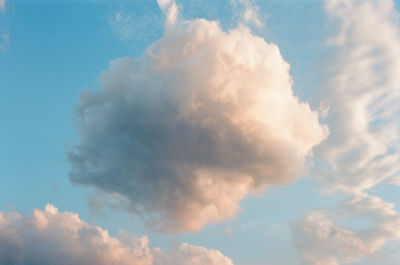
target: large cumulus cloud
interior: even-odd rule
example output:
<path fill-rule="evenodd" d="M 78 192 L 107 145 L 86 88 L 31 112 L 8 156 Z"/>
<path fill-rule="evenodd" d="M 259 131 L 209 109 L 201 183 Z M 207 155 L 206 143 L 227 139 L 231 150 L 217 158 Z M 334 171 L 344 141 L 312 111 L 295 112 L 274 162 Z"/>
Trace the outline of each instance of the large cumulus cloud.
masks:
<path fill-rule="evenodd" d="M 6 213 L 0 212 L 0 264 L 15 265 L 95 265 L 163 265 L 171 264 L 178 265 L 233 265 L 232 260 L 222 255 L 219 251 L 191 245 L 184 243 L 171 252 L 165 252 L 158 248 L 149 248 L 147 237 L 127 236 L 122 240 L 110 236 L 107 231 L 97 226 L 93 226 L 81 220 L 77 214 L 66 212 L 59 212 L 57 208 L 49 204 L 43 210 L 35 210 L 32 217 L 24 217 L 17 213 Z"/>
<path fill-rule="evenodd" d="M 304 164 L 313 147 L 321 142 L 327 134 L 327 129 L 319 124 L 317 112 L 312 111 L 309 105 L 301 102 L 293 93 L 289 65 L 282 57 L 278 47 L 254 35 L 245 27 L 240 27 L 227 32 L 222 31 L 217 22 L 204 20 L 182 21 L 177 18 L 177 6 L 173 3 L 167 14 L 168 18 L 163 37 L 148 48 L 140 59 L 122 58 L 112 61 L 109 68 L 101 74 L 101 90 L 94 93 L 86 91 L 82 93 L 76 117 L 76 124 L 79 140 L 69 154 L 71 164 L 70 179 L 77 184 L 94 186 L 105 192 L 118 195 L 127 201 L 131 210 L 145 214 L 156 228 L 167 232 L 194 231 L 208 223 L 233 218 L 239 209 L 238 202 L 250 193 L 258 192 L 268 185 L 279 185 L 292 182 L 302 173 Z"/>

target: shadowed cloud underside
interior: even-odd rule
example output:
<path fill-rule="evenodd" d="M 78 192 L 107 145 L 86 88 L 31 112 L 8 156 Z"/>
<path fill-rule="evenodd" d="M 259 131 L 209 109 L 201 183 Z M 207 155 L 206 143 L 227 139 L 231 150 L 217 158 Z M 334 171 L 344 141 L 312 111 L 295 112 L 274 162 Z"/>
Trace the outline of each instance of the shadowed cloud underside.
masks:
<path fill-rule="evenodd" d="M 196 231 L 208 223 L 233 218 L 239 209 L 239 201 L 250 194 L 262 191 L 266 186 L 288 184 L 302 174 L 306 158 L 312 155 L 311 149 L 327 136 L 327 129 L 318 123 L 318 113 L 311 110 L 309 105 L 301 102 L 293 93 L 289 65 L 283 59 L 277 46 L 251 34 L 248 28 L 241 26 L 228 32 L 223 32 L 217 22 L 200 19 L 189 21 L 180 21 L 177 7 L 174 3 L 168 10 L 164 36 L 150 46 L 140 59 L 122 58 L 113 61 L 108 69 L 100 75 L 102 86 L 100 91 L 93 93 L 86 91 L 82 93 L 76 117 L 79 140 L 69 154 L 72 167 L 69 178 L 75 183 L 94 186 L 105 192 L 118 195 L 128 202 L 126 207 L 133 211 L 146 214 L 153 228 L 166 232 Z"/>

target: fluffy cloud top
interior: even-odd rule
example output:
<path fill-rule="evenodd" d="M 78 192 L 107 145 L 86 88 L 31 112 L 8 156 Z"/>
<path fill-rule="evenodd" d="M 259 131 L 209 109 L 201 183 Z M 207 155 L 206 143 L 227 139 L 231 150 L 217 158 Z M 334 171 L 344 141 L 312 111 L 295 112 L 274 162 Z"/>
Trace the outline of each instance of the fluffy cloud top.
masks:
<path fill-rule="evenodd" d="M 110 236 L 107 231 L 99 227 L 90 225 L 79 219 L 77 214 L 66 212 L 59 212 L 57 208 L 52 205 L 48 204 L 44 211 L 35 210 L 32 218 L 24 217 L 16 213 L 6 213 L 0 212 L 0 264 L 15 265 L 78 265 L 169 265 L 233 265 L 233 262 L 218 251 L 191 245 L 185 243 L 175 250 L 167 253 L 157 248 L 153 249 L 149 248 L 147 237 L 130 237 L 123 241 Z"/>
<path fill-rule="evenodd" d="M 122 58 L 112 61 L 110 67 L 101 74 L 102 89 L 95 93 L 85 91 L 81 96 L 76 118 L 79 141 L 69 153 L 71 165 L 70 179 L 75 183 L 94 186 L 110 194 L 116 194 L 128 200 L 130 209 L 139 213 L 146 213 L 154 227 L 166 232 L 196 231 L 208 223 L 233 218 L 240 208 L 238 202 L 250 193 L 258 192 L 268 185 L 279 185 L 293 182 L 302 172 L 306 158 L 312 154 L 310 150 L 327 136 L 327 129 L 318 122 L 318 113 L 311 110 L 308 104 L 300 102 L 293 93 L 289 65 L 283 59 L 277 46 L 251 34 L 247 28 L 240 27 L 227 33 L 221 30 L 217 22 L 200 19 L 191 21 L 176 21 L 172 22 L 168 19 L 164 35 L 160 40 L 151 45 L 140 59 Z M 177 6 L 173 3 L 168 12 L 173 13 Z"/>

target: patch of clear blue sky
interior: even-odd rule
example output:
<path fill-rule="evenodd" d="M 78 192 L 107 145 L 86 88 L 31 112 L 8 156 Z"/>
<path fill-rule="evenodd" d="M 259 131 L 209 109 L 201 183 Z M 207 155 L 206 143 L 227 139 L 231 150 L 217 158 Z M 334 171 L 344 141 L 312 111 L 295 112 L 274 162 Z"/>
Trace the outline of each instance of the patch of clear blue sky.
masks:
<path fill-rule="evenodd" d="M 291 186 L 271 188 L 262 198 L 250 197 L 241 203 L 243 209 L 239 214 L 238 219 L 207 226 L 201 233 L 171 236 L 148 233 L 139 219 L 123 213 L 105 211 L 107 216 L 92 216 L 86 203 L 93 189 L 72 186 L 68 179 L 69 166 L 65 153 L 67 144 L 76 140 L 73 117 L 74 108 L 78 103 L 78 95 L 86 87 L 93 90 L 98 89 L 97 76 L 107 68 L 110 60 L 124 56 L 139 57 L 152 42 L 161 37 L 163 16 L 155 1 L 142 0 L 132 1 L 52 1 L 8 0 L 6 13 L 0 14 L 10 33 L 10 45 L 5 53 L 0 53 L 0 119 L 0 210 L 8 211 L 12 208 L 24 214 L 30 214 L 33 208 L 42 209 L 46 203 L 52 203 L 61 209 L 79 213 L 83 220 L 105 227 L 114 235 L 121 229 L 149 235 L 152 246 L 169 247 L 170 243 L 178 240 L 221 250 L 238 264 L 254 265 L 267 264 L 299 264 L 296 253 L 292 248 L 287 223 L 303 212 L 321 206 L 330 207 L 335 199 L 321 197 L 315 183 L 309 179 L 303 179 Z M 296 0 L 279 1 L 275 0 L 254 1 L 259 7 L 266 26 L 262 29 L 252 29 L 268 41 L 277 43 L 285 59 L 291 64 L 295 93 L 317 107 L 320 67 L 326 52 L 323 46 L 326 32 L 322 1 Z M 218 20 L 226 31 L 238 23 L 229 1 L 195 0 L 178 1 L 183 7 L 183 16 L 188 19 L 199 17 Z M 110 24 L 110 20 L 118 11 L 129 16 L 127 23 L 129 31 L 118 31 L 122 25 Z M 233 236 L 227 236 L 222 232 L 227 228 L 232 228 Z M 128 37 L 121 37 L 124 32 Z"/>

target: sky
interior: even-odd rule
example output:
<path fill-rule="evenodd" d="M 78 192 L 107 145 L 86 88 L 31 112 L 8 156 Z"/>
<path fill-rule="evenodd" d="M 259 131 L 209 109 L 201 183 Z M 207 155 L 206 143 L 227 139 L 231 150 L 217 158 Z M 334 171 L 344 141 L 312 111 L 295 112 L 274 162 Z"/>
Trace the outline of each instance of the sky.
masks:
<path fill-rule="evenodd" d="M 136 0 L 0 0 L 0 265 L 103 265 L 343 265 L 400 265 L 400 122 L 400 49 L 399 0 Z"/>

